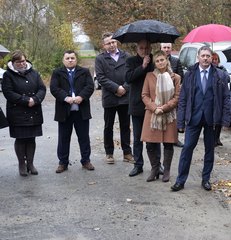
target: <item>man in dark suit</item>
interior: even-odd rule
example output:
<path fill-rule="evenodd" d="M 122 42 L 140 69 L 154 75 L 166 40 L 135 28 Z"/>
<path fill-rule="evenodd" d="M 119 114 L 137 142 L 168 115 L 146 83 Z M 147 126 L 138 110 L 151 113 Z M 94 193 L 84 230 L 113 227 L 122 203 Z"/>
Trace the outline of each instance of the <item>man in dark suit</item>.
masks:
<path fill-rule="evenodd" d="M 188 176 L 193 153 L 193 151 L 197 144 L 202 128 L 204 128 L 204 144 L 205 148 L 204 161 L 204 165 L 202 173 L 202 187 L 207 191 L 211 190 L 210 175 L 213 169 L 214 157 L 214 133 L 215 135 L 214 126 L 217 124 L 228 127 L 230 122 L 230 105 L 229 92 L 227 83 L 229 77 L 221 70 L 212 65 L 212 52 L 210 48 L 205 45 L 198 50 L 198 63 L 191 67 L 185 75 L 180 94 L 179 104 L 178 105 L 177 124 L 180 132 L 185 132 L 185 143 L 180 156 L 178 171 L 178 176 L 175 183 L 171 188 L 174 192 L 183 189 Z"/>
<path fill-rule="evenodd" d="M 58 144 L 57 153 L 59 161 L 59 165 L 55 173 L 61 173 L 68 169 L 71 134 L 74 126 L 78 139 L 81 156 L 81 163 L 83 168 L 89 170 L 94 170 L 94 166 L 90 163 L 90 157 L 91 151 L 89 133 L 89 119 L 91 118 L 90 107 L 90 101 L 89 99 L 94 90 L 94 85 L 92 77 L 88 69 L 78 66 L 76 54 L 73 50 L 69 50 L 64 53 L 63 60 L 64 66 L 53 71 L 51 78 L 50 90 L 52 94 L 56 99 L 55 114 L 55 121 L 58 121 Z"/>
<path fill-rule="evenodd" d="M 181 84 L 183 81 L 184 74 L 183 69 L 180 60 L 178 58 L 171 55 L 172 49 L 172 43 L 161 43 L 160 46 L 162 51 L 164 51 L 167 55 L 169 62 L 170 60 L 171 67 L 174 73 L 175 73 L 181 76 Z M 173 144 L 178 147 L 183 147 L 183 143 L 178 139 L 177 143 Z"/>
<path fill-rule="evenodd" d="M 171 55 L 172 49 L 172 43 L 161 43 L 160 46 L 162 51 L 164 51 L 167 55 L 171 65 L 173 72 L 176 73 L 181 76 L 181 83 L 183 80 L 184 74 L 182 66 L 180 60 L 178 58 Z"/>
<path fill-rule="evenodd" d="M 112 39 L 112 33 L 108 32 L 103 34 L 102 41 L 103 47 L 105 51 L 100 54 L 96 57 L 95 64 L 96 77 L 100 84 L 102 89 L 102 103 L 104 110 L 104 146 L 106 154 L 106 163 L 110 164 L 114 164 L 114 158 L 113 154 L 114 152 L 113 129 L 115 118 L 116 113 L 118 114 L 120 129 L 121 146 L 123 151 L 123 161 L 133 163 L 133 157 L 131 152 L 130 141 L 130 117 L 128 114 L 128 94 L 129 88 L 125 81 L 125 62 L 129 54 L 117 48 L 117 40 Z"/>

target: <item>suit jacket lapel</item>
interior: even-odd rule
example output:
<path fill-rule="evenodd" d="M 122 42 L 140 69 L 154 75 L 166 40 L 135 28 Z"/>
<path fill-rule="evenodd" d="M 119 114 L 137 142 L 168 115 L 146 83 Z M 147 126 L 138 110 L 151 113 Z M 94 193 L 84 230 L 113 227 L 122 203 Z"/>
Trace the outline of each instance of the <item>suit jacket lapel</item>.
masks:
<path fill-rule="evenodd" d="M 199 67 L 198 67 L 197 71 L 196 75 L 197 73 L 196 80 L 197 78 L 197 83 L 202 93 L 203 93 L 202 85 L 201 80 L 201 75 Z"/>

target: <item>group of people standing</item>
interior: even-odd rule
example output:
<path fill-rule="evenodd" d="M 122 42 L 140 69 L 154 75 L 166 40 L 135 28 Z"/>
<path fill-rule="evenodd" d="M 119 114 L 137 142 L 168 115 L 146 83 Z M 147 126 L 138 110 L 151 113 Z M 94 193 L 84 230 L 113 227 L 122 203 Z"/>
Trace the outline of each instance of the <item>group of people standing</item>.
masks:
<path fill-rule="evenodd" d="M 161 43 L 161 48 L 152 55 L 151 43 L 144 39 L 137 43 L 137 55 L 133 56 L 122 50 L 118 49 L 116 40 L 112 38 L 113 33 L 105 33 L 102 37 L 102 44 L 104 51 L 97 56 L 95 62 L 96 77 L 101 86 L 102 92 L 102 103 L 104 111 L 104 137 L 105 161 L 109 164 L 115 164 L 114 153 L 113 128 L 116 114 L 118 114 L 123 161 L 133 163 L 134 166 L 128 176 L 133 177 L 143 172 L 144 159 L 143 154 L 143 142 L 146 142 L 147 155 L 151 165 L 151 172 L 146 182 L 156 181 L 162 173 L 162 182 L 168 182 L 170 178 L 170 170 L 174 152 L 174 145 L 182 147 L 176 183 L 171 187 L 173 191 L 178 191 L 184 188 L 189 172 L 193 151 L 197 144 L 202 128 L 204 128 L 204 142 L 205 146 L 204 165 L 202 176 L 202 187 L 206 190 L 211 190 L 210 176 L 214 161 L 215 133 L 215 126 L 230 126 L 230 99 L 228 85 L 229 75 L 212 64 L 212 50 L 208 47 L 202 47 L 198 53 L 198 62 L 184 75 L 179 59 L 171 55 L 172 43 Z M 61 173 L 68 170 L 71 134 L 74 126 L 78 139 L 80 150 L 82 167 L 88 170 L 95 170 L 90 159 L 91 150 L 89 132 L 89 121 L 91 117 L 90 106 L 90 98 L 94 90 L 94 84 L 89 70 L 78 65 L 75 51 L 68 50 L 63 54 L 63 67 L 54 70 L 51 77 L 50 90 L 56 100 L 55 113 L 55 119 L 58 123 L 58 141 L 57 154 L 59 161 L 56 173 Z M 41 103 L 45 97 L 46 89 L 38 73 L 34 70 L 22 51 L 17 51 L 12 54 L 12 58 L 3 79 L 2 89 L 7 101 L 7 116 L 10 128 L 10 136 L 15 138 L 15 151 L 18 158 L 20 175 L 27 176 L 28 172 L 32 174 L 38 174 L 37 170 L 32 163 L 35 149 L 35 137 L 43 135 L 41 126 L 43 122 Z M 132 121 L 133 137 L 133 152 L 130 144 L 130 117 Z M 178 132 L 185 132 L 185 142 L 183 145 L 178 139 Z M 163 168 L 160 160 L 163 155 Z M 163 146 L 163 154 L 161 152 L 161 142 Z"/>
<path fill-rule="evenodd" d="M 131 117 L 133 129 L 133 149 L 134 167 L 129 174 L 130 178 L 143 172 L 144 159 L 143 154 L 143 142 L 146 142 L 147 153 L 151 166 L 151 172 L 146 182 L 157 180 L 160 174 L 163 174 L 162 182 L 168 182 L 170 178 L 170 170 L 174 152 L 174 145 L 183 147 L 179 162 L 179 170 L 176 182 L 171 188 L 174 192 L 183 189 L 188 176 L 194 148 L 196 147 L 202 128 L 204 128 L 204 143 L 205 147 L 204 164 L 202 175 L 202 187 L 206 190 L 211 190 L 210 176 L 214 161 L 214 147 L 220 143 L 217 139 L 217 128 L 224 126 L 228 127 L 230 123 L 230 99 L 228 87 L 229 75 L 212 64 L 213 58 L 213 51 L 208 47 L 202 47 L 198 53 L 198 63 L 188 70 L 185 76 L 179 59 L 171 56 L 172 43 L 160 43 L 160 49 L 153 54 L 150 42 L 145 39 L 137 43 L 137 56 L 130 56 L 117 48 L 117 41 L 112 38 L 113 33 L 108 33 L 102 37 L 102 43 L 105 51 L 98 56 L 95 62 L 96 76 L 102 88 L 102 98 L 105 124 L 104 133 L 104 144 L 107 163 L 114 163 L 113 126 L 116 112 L 118 113 L 120 126 L 121 144 L 125 159 L 127 149 L 131 157 L 131 150 L 124 146 L 129 146 L 129 118 L 127 122 L 121 116 L 121 108 L 128 113 L 123 117 Z M 184 146 L 178 139 L 178 132 L 185 133 L 185 142 Z M 161 143 L 163 143 L 163 168 L 161 164 Z M 129 157 L 128 161 L 133 163 L 133 159 Z M 125 132 L 123 124 L 127 123 Z M 124 145 L 125 133 L 127 141 Z"/>

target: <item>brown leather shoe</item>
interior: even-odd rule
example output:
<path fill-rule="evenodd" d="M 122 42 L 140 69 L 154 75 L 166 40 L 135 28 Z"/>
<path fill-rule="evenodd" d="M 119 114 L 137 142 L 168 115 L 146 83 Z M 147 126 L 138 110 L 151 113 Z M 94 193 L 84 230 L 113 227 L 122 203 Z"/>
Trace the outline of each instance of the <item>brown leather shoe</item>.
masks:
<path fill-rule="evenodd" d="M 123 161 L 126 162 L 127 162 L 134 164 L 135 163 L 134 158 L 132 154 L 125 154 L 124 157 Z"/>
<path fill-rule="evenodd" d="M 56 173 L 61 173 L 67 170 L 68 170 L 68 166 L 64 165 L 59 165 L 57 169 L 56 168 Z"/>
<path fill-rule="evenodd" d="M 107 154 L 106 157 L 106 163 L 109 164 L 114 164 L 114 159 L 112 154 Z"/>
<path fill-rule="evenodd" d="M 83 168 L 91 171 L 95 169 L 93 165 L 89 162 L 86 163 L 82 165 Z"/>

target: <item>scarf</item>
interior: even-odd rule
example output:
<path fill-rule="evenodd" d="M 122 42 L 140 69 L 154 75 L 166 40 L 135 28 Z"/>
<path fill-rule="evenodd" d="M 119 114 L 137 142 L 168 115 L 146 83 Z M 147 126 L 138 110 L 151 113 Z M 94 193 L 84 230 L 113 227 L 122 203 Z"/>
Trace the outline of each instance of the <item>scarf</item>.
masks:
<path fill-rule="evenodd" d="M 167 103 L 168 101 L 172 99 L 174 95 L 175 89 L 173 82 L 169 73 L 168 72 L 162 73 L 164 74 L 160 73 L 157 69 L 153 71 L 155 72 L 154 73 L 157 77 L 156 90 L 156 94 L 155 103 L 157 106 L 161 106 Z M 155 113 L 152 113 L 151 122 L 151 129 L 166 130 L 167 123 L 168 124 L 172 122 L 176 119 L 176 110 L 175 108 L 168 113 L 164 113 L 160 115 L 156 115 Z"/>

